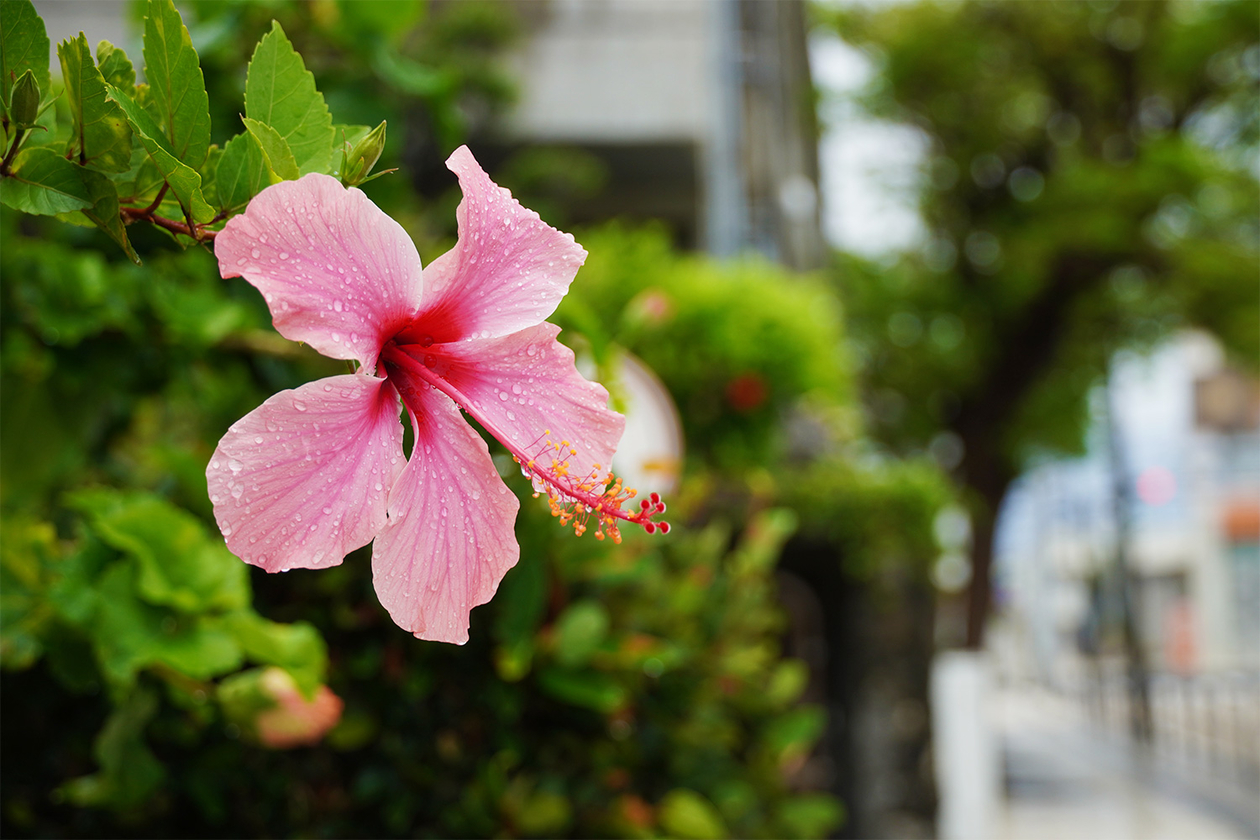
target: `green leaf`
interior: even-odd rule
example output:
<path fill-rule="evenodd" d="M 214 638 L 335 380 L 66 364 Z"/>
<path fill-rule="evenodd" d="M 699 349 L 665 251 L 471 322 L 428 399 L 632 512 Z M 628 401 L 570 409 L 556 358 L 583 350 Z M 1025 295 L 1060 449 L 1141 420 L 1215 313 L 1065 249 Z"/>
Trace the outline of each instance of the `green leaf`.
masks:
<path fill-rule="evenodd" d="M 49 63 L 50 42 L 43 22 L 29 0 L 0 0 L 0 101 L 8 115 L 12 85 L 27 69 L 32 71 L 41 91 L 47 93 L 51 86 Z"/>
<path fill-rule="evenodd" d="M 131 563 L 116 563 L 100 576 L 97 587 L 100 597 L 92 631 L 103 673 L 116 687 L 133 684 L 137 670 L 157 664 L 164 664 L 194 679 L 209 679 L 237 669 L 242 661 L 242 651 L 232 634 L 218 620 L 177 615 L 170 610 L 150 605 L 136 597 L 137 573 Z"/>
<path fill-rule="evenodd" d="M 0 180 L 0 202 L 17 210 L 36 215 L 52 215 L 91 207 L 92 200 L 81 176 L 82 169 L 48 147 L 25 148 L 14 159 L 10 175 Z"/>
<path fill-rule="evenodd" d="M 153 201 L 161 187 L 165 183 L 165 179 L 142 142 L 133 144 L 131 166 L 129 172 L 116 179 L 121 203 L 139 206 L 147 206 Z"/>
<path fill-rule="evenodd" d="M 0 661 L 5 669 L 22 669 L 35 664 L 44 649 L 45 624 L 54 616 L 47 599 L 48 580 L 45 570 L 56 555 L 56 532 L 51 524 L 32 520 L 6 519 L 4 523 L 5 540 L 0 544 Z"/>
<path fill-rule="evenodd" d="M 208 98 L 197 53 L 192 44 L 190 36 L 171 0 L 150 0 L 145 23 L 144 42 L 145 74 L 153 102 L 156 106 L 167 150 L 179 160 L 196 170 L 204 163 L 210 143 L 210 120 Z"/>
<path fill-rule="evenodd" d="M 215 178 L 220 208 L 230 213 L 245 207 L 256 194 L 268 185 L 268 170 L 261 148 L 247 130 L 228 141 L 217 166 Z"/>
<path fill-rule="evenodd" d="M 607 610 L 596 601 L 587 599 L 575 602 L 566 609 L 557 620 L 555 628 L 556 658 L 559 663 L 566 666 L 576 666 L 586 663 L 608 634 L 610 620 Z"/>
<path fill-rule="evenodd" d="M 340 0 L 336 3 L 339 12 L 343 36 L 367 44 L 382 40 L 395 45 L 403 39 L 424 14 L 424 6 L 417 0 Z"/>
<path fill-rule="evenodd" d="M 135 70 L 125 51 L 106 40 L 101 40 L 97 47 L 97 62 L 99 71 L 106 83 L 115 86 L 131 96 L 135 97 Z"/>
<path fill-rule="evenodd" d="M 785 829 L 783 836 L 790 838 L 812 838 L 829 836 L 845 822 L 846 813 L 843 804 L 832 795 L 820 793 L 801 794 L 785 801 L 778 809 L 778 821 Z"/>
<path fill-rule="evenodd" d="M 69 504 L 88 514 L 93 529 L 103 541 L 138 560 L 138 593 L 149 603 L 170 606 L 188 613 L 244 608 L 249 602 L 247 567 L 229 552 L 220 539 L 208 537 L 200 522 L 192 515 L 157 496 L 139 492 L 127 493 L 109 489 L 92 489 L 71 494 Z"/>
<path fill-rule="evenodd" d="M 216 177 L 218 170 L 218 166 L 223 150 L 216 144 L 210 147 L 206 160 L 200 171 L 203 195 L 209 204 L 215 207 L 219 206 Z"/>
<path fill-rule="evenodd" d="M 660 802 L 658 816 L 666 836 L 691 840 L 713 840 L 729 836 L 729 832 L 718 812 L 708 800 L 697 792 L 684 788 L 677 788 L 666 794 Z"/>
<path fill-rule="evenodd" d="M 334 136 L 331 117 L 323 97 L 316 88 L 313 75 L 307 70 L 301 57 L 293 48 L 278 22 L 273 22 L 273 29 L 261 39 L 251 59 L 248 69 L 245 95 L 246 117 L 270 126 L 286 141 L 301 174 L 329 171 Z"/>
<path fill-rule="evenodd" d="M 67 96 L 73 120 L 73 147 L 77 147 L 78 163 L 107 172 L 126 172 L 130 168 L 131 150 L 131 133 L 126 117 L 117 104 L 107 99 L 105 81 L 93 61 L 86 37 L 81 32 L 77 38 L 64 41 L 57 46 Z"/>
<path fill-rule="evenodd" d="M 92 170 L 84 169 L 80 172 L 92 203 L 91 207 L 82 210 L 82 215 L 102 230 L 119 245 L 134 263 L 140 264 L 140 260 L 129 241 L 125 225 L 120 215 L 120 204 L 117 186 L 110 178 Z"/>
<path fill-rule="evenodd" d="M 102 769 L 99 773 L 72 781 L 63 788 L 67 798 L 78 805 L 107 805 L 123 811 L 134 809 L 141 805 L 162 781 L 166 772 L 143 739 L 144 728 L 158 710 L 158 698 L 150 691 L 136 688 L 112 714 L 96 739 L 93 752 Z"/>
<path fill-rule="evenodd" d="M 821 735 L 826 723 L 825 713 L 817 706 L 807 705 L 797 707 L 775 718 L 766 725 L 762 735 L 762 742 L 768 751 L 780 760 L 804 754 L 809 750 Z"/>
<path fill-rule="evenodd" d="M 283 180 L 296 180 L 299 176 L 299 169 L 293 153 L 285 139 L 272 127 L 246 116 L 243 120 L 248 131 L 261 150 L 271 183 L 277 183 Z"/>
<path fill-rule="evenodd" d="M 607 714 L 620 708 L 626 703 L 626 691 L 614 678 L 603 672 L 552 667 L 538 671 L 538 685 L 544 692 L 561 701 Z"/>
<path fill-rule="evenodd" d="M 247 657 L 254 662 L 279 666 L 288 671 L 303 692 L 309 697 L 323 681 L 327 662 L 326 648 L 322 638 L 314 627 L 304 622 L 285 624 L 270 621 L 250 611 L 240 611 L 224 617 L 223 624 L 233 635 Z"/>
<path fill-rule="evenodd" d="M 153 162 L 169 184 L 186 213 L 197 223 L 206 223 L 214 217 L 214 211 L 206 201 L 201 190 L 201 178 L 196 170 L 178 158 L 150 114 L 119 89 L 107 85 L 109 98 L 118 103 Z M 207 153 L 204 149 L 201 155 L 203 161 Z"/>

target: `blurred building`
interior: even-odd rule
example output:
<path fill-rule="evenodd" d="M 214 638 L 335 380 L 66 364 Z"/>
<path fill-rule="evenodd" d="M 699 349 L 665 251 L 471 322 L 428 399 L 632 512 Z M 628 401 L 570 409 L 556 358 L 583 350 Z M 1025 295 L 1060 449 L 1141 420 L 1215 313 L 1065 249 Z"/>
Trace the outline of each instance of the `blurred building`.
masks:
<path fill-rule="evenodd" d="M 664 219 L 677 234 L 681 244 L 724 256 L 754 250 L 797 269 L 821 266 L 825 252 L 819 223 L 817 144 L 806 42 L 805 8 L 802 0 L 523 0 L 512 5 L 525 24 L 526 38 L 512 57 L 520 98 L 504 129 L 504 149 L 526 144 L 574 148 L 600 159 L 609 175 L 605 190 L 569 209 L 575 222 L 621 217 Z"/>
<path fill-rule="evenodd" d="M 1109 386 L 1130 503 L 1129 563 L 1138 586 L 1139 631 L 1148 666 L 1155 672 L 1187 675 L 1236 671 L 1260 674 L 1260 391 L 1255 380 L 1229 367 L 1213 339 L 1192 333 L 1147 358 L 1129 358 L 1117 366 Z M 1038 677 L 1057 683 L 1070 675 L 1074 656 L 1117 651 L 1116 544 L 1114 474 L 1106 452 L 1105 426 L 1098 424 L 1089 456 L 1071 462 L 1050 464 L 1029 472 L 1007 504 L 999 547 L 1007 618 L 1032 651 Z"/>

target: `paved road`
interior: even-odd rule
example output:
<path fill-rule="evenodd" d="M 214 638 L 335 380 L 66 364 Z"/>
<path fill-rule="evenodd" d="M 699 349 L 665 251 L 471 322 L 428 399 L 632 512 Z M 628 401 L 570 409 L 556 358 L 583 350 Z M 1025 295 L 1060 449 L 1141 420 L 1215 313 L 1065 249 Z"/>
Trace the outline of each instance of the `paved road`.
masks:
<path fill-rule="evenodd" d="M 1260 819 L 1223 808 L 1134 751 L 1121 739 L 1102 732 L 1086 720 L 1077 704 L 1035 688 L 1007 689 L 998 693 L 996 709 L 1005 766 L 1006 796 L 998 823 L 999 836 L 1007 840 L 1258 840 Z"/>

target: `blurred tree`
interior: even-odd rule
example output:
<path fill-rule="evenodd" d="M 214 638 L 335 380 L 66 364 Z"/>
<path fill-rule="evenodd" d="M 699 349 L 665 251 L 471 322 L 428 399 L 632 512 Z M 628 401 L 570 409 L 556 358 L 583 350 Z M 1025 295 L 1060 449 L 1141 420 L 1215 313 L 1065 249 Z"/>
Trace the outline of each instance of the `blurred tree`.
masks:
<path fill-rule="evenodd" d="M 1257 290 L 1257 142 L 1260 5 L 1245 1 L 1224 3 L 1078 2 L 925 4 L 816 9 L 821 25 L 868 51 L 882 70 L 863 98 L 870 115 L 914 124 L 928 140 L 920 208 L 930 236 L 921 250 L 886 268 L 841 255 L 834 274 L 847 302 L 873 431 L 896 452 L 931 451 L 969 491 L 973 523 L 973 575 L 968 597 L 966 646 L 979 647 L 990 604 L 990 571 L 995 517 L 1007 487 L 1037 453 L 1080 451 L 1087 420 L 1087 396 L 1118 349 L 1149 347 L 1175 330 L 1198 326 L 1212 331 L 1246 364 L 1255 366 L 1260 335 Z"/>

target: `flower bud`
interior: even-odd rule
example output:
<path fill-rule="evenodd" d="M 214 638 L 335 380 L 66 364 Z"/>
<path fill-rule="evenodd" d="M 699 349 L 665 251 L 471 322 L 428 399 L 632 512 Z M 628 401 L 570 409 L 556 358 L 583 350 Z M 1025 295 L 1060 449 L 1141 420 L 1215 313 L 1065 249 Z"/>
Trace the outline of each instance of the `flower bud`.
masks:
<path fill-rule="evenodd" d="M 358 141 L 346 155 L 342 173 L 342 183 L 347 186 L 353 186 L 363 183 L 382 154 L 386 139 L 386 122 L 382 121 L 379 125 Z"/>
<path fill-rule="evenodd" d="M 41 95 L 41 91 L 32 71 L 28 69 L 17 79 L 12 89 L 10 103 L 10 115 L 12 122 L 22 128 L 29 128 L 34 124 L 38 115 Z"/>

